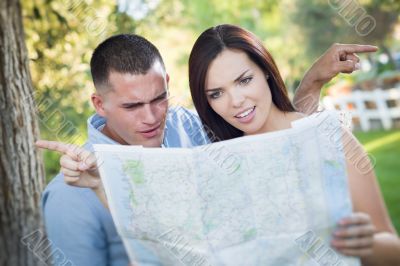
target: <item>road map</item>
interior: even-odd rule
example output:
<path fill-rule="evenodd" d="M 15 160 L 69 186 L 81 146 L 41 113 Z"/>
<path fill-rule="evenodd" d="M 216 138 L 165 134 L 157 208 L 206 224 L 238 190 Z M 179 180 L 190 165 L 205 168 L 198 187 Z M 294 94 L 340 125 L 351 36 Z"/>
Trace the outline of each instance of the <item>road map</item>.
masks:
<path fill-rule="evenodd" d="M 137 259 L 135 253 L 139 244 L 156 257 L 162 265 L 307 265 L 360 265 L 359 259 L 342 256 L 330 246 L 331 236 L 338 220 L 351 214 L 352 210 L 348 189 L 345 159 L 341 140 L 342 132 L 338 118 L 333 112 L 325 111 L 294 121 L 290 129 L 252 136 L 247 136 L 193 148 L 144 148 L 140 146 L 106 145 L 94 145 L 101 175 L 112 216 L 132 263 Z"/>

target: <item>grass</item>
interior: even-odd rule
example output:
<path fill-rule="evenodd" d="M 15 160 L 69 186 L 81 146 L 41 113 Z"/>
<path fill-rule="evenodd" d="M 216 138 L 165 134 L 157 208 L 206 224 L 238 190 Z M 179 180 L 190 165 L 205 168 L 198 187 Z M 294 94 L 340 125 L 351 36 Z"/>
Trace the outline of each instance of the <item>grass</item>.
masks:
<path fill-rule="evenodd" d="M 398 233 L 400 233 L 400 130 L 392 131 L 357 132 L 354 134 L 363 145 L 366 150 L 371 156 L 372 160 L 375 160 L 375 172 L 378 179 L 383 196 L 393 223 Z"/>

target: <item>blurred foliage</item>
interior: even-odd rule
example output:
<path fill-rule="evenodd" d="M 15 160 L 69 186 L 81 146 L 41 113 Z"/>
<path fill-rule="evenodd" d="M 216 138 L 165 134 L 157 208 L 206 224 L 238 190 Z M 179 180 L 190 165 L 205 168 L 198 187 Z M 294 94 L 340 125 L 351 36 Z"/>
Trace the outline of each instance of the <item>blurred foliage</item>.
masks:
<path fill-rule="evenodd" d="M 190 0 L 143 0 L 135 2 L 144 5 L 154 5 L 138 20 L 123 11 L 128 11 L 131 1 L 126 1 L 118 7 L 117 2 L 102 0 L 31 0 L 22 0 L 27 47 L 29 51 L 31 71 L 41 124 L 41 138 L 71 142 L 82 144 L 86 138 L 86 120 L 94 112 L 90 102 L 90 94 L 95 91 L 91 80 L 89 64 L 93 49 L 108 36 L 120 33 L 135 33 L 145 36 L 158 47 L 165 61 L 170 80 L 171 101 L 173 105 L 177 104 L 192 107 L 188 88 L 187 61 L 192 46 L 199 34 L 207 28 L 218 24 L 229 23 L 240 25 L 255 33 L 272 53 L 284 78 L 289 90 L 293 91 L 312 62 L 319 56 L 334 42 L 366 42 L 381 45 L 383 53 L 388 53 L 393 46 L 400 50 L 399 40 L 392 37 L 393 27 L 397 24 L 400 11 L 400 2 L 396 0 L 359 0 L 360 5 L 377 21 L 376 29 L 366 37 L 360 38 L 355 31 L 329 3 L 339 1 L 313 0 L 263 0 L 233 0 L 229 1 L 209 0 L 196 1 Z M 58 154 L 45 152 L 46 170 L 48 180 L 59 171 Z"/>
<path fill-rule="evenodd" d="M 307 52 L 316 57 L 332 44 L 332 40 L 336 40 L 336 42 L 349 43 L 355 42 L 372 44 L 380 46 L 390 44 L 394 38 L 386 38 L 392 33 L 399 16 L 400 10 L 400 2 L 395 0 L 365 0 L 357 1 L 353 0 L 347 1 L 304 0 L 303 0 L 295 1 L 296 6 L 293 10 L 291 18 L 303 36 L 303 40 L 306 45 Z M 361 36 L 362 31 L 356 26 L 362 26 L 363 17 L 370 16 L 377 22 L 374 29 L 365 36 Z"/>
<path fill-rule="evenodd" d="M 381 50 L 380 52 L 388 55 L 390 61 L 392 61 L 392 53 L 389 48 L 393 43 L 394 39 L 391 35 L 396 24 L 399 20 L 400 8 L 400 1 L 394 0 L 362 0 L 358 1 L 354 0 L 338 1 L 314 0 L 297 0 L 290 12 L 293 23 L 300 34 L 298 41 L 303 44 L 308 59 L 316 58 L 320 55 L 335 42 L 344 43 L 360 43 L 371 44 L 379 46 Z M 366 35 L 364 37 L 361 25 L 367 25 L 362 23 L 366 17 L 369 17 L 377 23 L 371 31 L 365 31 Z M 371 64 L 376 64 L 370 56 Z M 307 65 L 311 62 L 307 61 Z"/>
<path fill-rule="evenodd" d="M 75 143 L 82 144 L 86 135 L 85 118 L 89 116 L 92 112 L 89 105 L 88 100 L 93 89 L 89 74 L 89 62 L 92 49 L 102 38 L 96 34 L 90 34 L 85 30 L 90 24 L 89 20 L 85 21 L 88 16 L 95 18 L 99 12 L 112 13 L 111 6 L 105 1 L 98 1 L 91 3 L 60 1 L 34 0 L 35 1 L 22 0 L 27 48 L 29 52 L 32 79 L 35 89 L 35 96 L 38 106 L 38 113 L 40 121 L 41 137 L 45 139 L 69 141 L 72 137 Z M 58 155 L 50 152 L 44 152 L 47 178 L 58 172 Z M 69 130 L 65 130 L 61 125 L 67 123 Z"/>
<path fill-rule="evenodd" d="M 32 1 L 22 0 L 27 49 L 28 47 L 32 79 L 36 91 L 34 97 L 38 105 L 38 113 L 40 121 L 41 137 L 45 139 L 64 141 L 82 145 L 86 138 L 86 120 L 93 112 L 90 102 L 90 94 L 95 91 L 91 80 L 89 63 L 93 49 L 109 35 L 121 32 L 134 32 L 138 24 L 125 14 L 118 13 L 116 4 L 106 0 L 90 1 L 68 1 L 36 0 Z M 60 155 L 45 151 L 44 155 L 47 180 L 55 175 L 59 169 L 58 159 Z"/>

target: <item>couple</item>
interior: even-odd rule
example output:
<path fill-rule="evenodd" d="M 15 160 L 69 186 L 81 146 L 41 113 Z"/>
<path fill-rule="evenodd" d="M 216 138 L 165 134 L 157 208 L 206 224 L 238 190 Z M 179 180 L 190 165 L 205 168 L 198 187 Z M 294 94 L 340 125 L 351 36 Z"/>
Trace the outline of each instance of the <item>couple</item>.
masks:
<path fill-rule="evenodd" d="M 65 185 L 62 175 L 57 176 L 48 186 L 43 195 L 43 206 L 47 232 L 54 248 L 59 248 L 71 262 L 77 265 L 127 265 L 128 261 L 122 243 L 115 230 L 111 216 L 98 199 L 107 204 L 96 168 L 95 158 L 90 152 L 91 144 L 100 143 L 134 145 L 142 145 L 148 147 L 190 147 L 211 142 L 290 128 L 291 122 L 305 116 L 295 110 L 289 99 L 281 77 L 272 57 L 255 36 L 242 28 L 230 25 L 221 25 L 209 29 L 202 33 L 193 47 L 189 61 L 189 79 L 192 98 L 200 118 L 183 108 L 168 109 L 167 88 L 169 78 L 158 50 L 146 40 L 136 35 L 120 35 L 109 38 L 96 48 L 91 61 L 91 69 L 96 91 L 91 98 L 98 114 L 88 119 L 89 141 L 83 148 L 56 142 L 39 141 L 37 146 L 58 151 L 64 154 L 60 160 L 65 181 L 75 187 Z M 343 254 L 360 257 L 365 265 L 399 265 L 400 242 L 388 216 L 373 172 L 362 174 L 347 160 L 348 178 L 355 214 L 340 221 L 333 237 L 332 246 Z M 303 103 L 302 109 L 315 107 L 321 85 L 340 72 L 350 73 L 357 68 L 358 59 L 354 53 L 375 51 L 374 46 L 334 45 L 314 65 L 305 77 L 294 100 Z M 343 137 L 346 149 L 363 153 L 361 146 L 348 131 L 344 130 Z M 139 262 L 145 264 L 157 264 L 157 260 L 137 243 L 137 257 Z M 188 132 L 199 132 L 194 139 Z M 211 131 L 204 133 L 202 124 Z M 315 97 L 306 97 L 310 93 Z M 300 101 L 305 98 L 312 101 Z"/>

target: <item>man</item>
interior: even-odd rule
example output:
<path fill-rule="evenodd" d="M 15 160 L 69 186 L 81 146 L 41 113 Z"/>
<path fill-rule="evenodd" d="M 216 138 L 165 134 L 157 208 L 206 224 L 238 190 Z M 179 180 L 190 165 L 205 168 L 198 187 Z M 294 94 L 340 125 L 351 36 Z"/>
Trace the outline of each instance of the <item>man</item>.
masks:
<path fill-rule="evenodd" d="M 193 113 L 183 108 L 168 108 L 168 85 L 169 77 L 166 72 L 162 58 L 155 46 L 140 36 L 127 34 L 114 36 L 106 40 L 95 49 L 91 61 L 91 71 L 96 91 L 91 98 L 97 114 L 88 119 L 88 140 L 83 148 L 92 151 L 92 144 L 108 144 L 141 145 L 148 147 L 190 147 L 207 143 L 208 141 L 198 117 Z M 58 151 L 72 157 L 76 161 L 68 161 L 66 156 L 61 157 L 61 164 L 70 166 L 61 168 L 61 173 L 52 180 L 43 193 L 42 203 L 47 233 L 53 248 L 61 250 L 65 256 L 53 262 L 57 265 L 64 265 L 66 261 L 85 266 L 96 265 L 128 265 L 129 261 L 121 240 L 117 233 L 109 211 L 102 204 L 96 195 L 105 196 L 98 189 L 100 180 L 90 177 L 91 173 L 84 159 L 86 155 L 79 149 L 61 143 L 41 141 L 37 146 Z M 369 46 L 345 45 L 334 45 L 316 62 L 306 75 L 296 95 L 297 107 L 304 112 L 311 112 L 317 105 L 321 86 L 340 72 L 351 72 L 357 69 L 358 59 L 354 53 L 372 51 L 377 48 Z M 150 251 L 135 243 L 137 260 L 141 263 L 153 265 L 160 264 Z M 75 187 L 66 185 L 63 178 L 70 183 L 74 183 Z M 70 171 L 71 167 L 77 171 Z"/>

